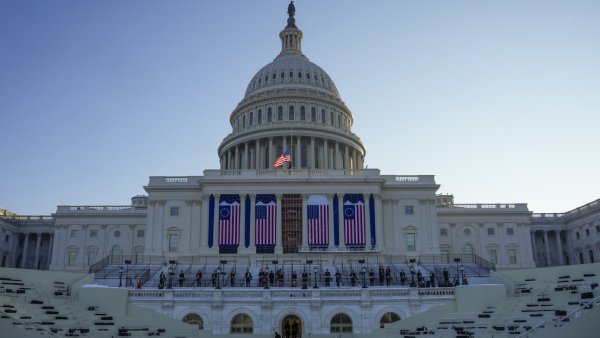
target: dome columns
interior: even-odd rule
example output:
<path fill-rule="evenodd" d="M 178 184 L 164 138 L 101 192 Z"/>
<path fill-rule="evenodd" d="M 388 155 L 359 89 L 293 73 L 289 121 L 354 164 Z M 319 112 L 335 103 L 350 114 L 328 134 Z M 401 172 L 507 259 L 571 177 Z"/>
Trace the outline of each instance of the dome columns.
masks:
<path fill-rule="evenodd" d="M 231 146 L 223 151 L 220 157 L 222 170 L 247 169 L 271 169 L 277 156 L 287 149 L 292 149 L 292 168 L 297 169 L 308 168 L 338 170 L 347 169 L 345 170 L 363 169 L 363 152 L 354 145 L 341 141 L 311 136 L 295 135 L 293 136 L 274 136 L 241 142 Z"/>

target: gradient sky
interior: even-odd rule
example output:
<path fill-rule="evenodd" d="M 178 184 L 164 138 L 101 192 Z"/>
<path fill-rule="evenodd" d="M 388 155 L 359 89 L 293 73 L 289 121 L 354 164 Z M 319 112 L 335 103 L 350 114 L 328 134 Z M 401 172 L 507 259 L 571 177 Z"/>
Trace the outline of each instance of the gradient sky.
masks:
<path fill-rule="evenodd" d="M 535 212 L 564 212 L 600 197 L 600 1 L 520 1 L 360 1 L 352 0 L 320 1 L 295 0 L 297 25 L 304 33 L 303 52 L 329 73 L 355 117 L 354 131 L 367 146 L 366 164 L 387 174 L 434 174 L 441 187 L 439 193 L 454 193 L 456 203 L 525 202 Z M 201 175 L 203 170 L 218 168 L 217 146 L 230 131 L 229 115 L 241 99 L 251 77 L 280 52 L 279 32 L 286 24 L 288 1 L 158 1 L 144 0 L 51 1 L 1 0 L 0 5 L 0 207 L 24 214 L 50 214 L 60 205 L 128 205 L 153 175 Z"/>

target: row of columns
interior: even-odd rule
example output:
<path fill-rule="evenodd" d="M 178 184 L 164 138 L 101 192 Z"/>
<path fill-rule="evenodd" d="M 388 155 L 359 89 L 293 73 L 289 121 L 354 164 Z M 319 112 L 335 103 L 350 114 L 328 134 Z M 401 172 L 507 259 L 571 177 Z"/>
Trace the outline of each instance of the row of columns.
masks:
<path fill-rule="evenodd" d="M 250 194 L 250 241 L 248 249 L 245 245 L 246 232 L 244 216 L 240 221 L 240 240 L 239 253 L 256 253 L 255 236 L 255 212 L 256 194 Z M 275 194 L 277 206 L 276 217 L 276 237 L 275 254 L 283 254 L 282 221 L 282 194 Z M 328 251 L 335 251 L 334 230 L 333 194 L 327 194 L 328 204 L 328 236 L 329 240 L 328 247 Z M 308 235 L 307 204 L 308 194 L 302 194 L 302 241 L 301 246 L 308 249 Z M 344 214 L 342 202 L 342 194 L 338 194 L 339 243 L 338 250 L 345 250 Z M 375 193 L 375 208 L 376 240 L 381 242 L 382 224 L 382 209 L 381 196 Z M 371 247 L 371 241 L 370 210 L 372 207 L 369 202 L 369 195 L 365 194 L 364 198 L 365 202 L 365 246 L 367 249 Z M 213 233 L 213 242 L 218 247 L 218 233 L 219 195 L 213 195 L 215 199 L 214 208 L 215 219 L 213 225 L 217 229 Z M 245 215 L 245 194 L 240 194 L 241 200 L 241 206 L 240 215 Z M 207 200 L 210 196 L 206 196 L 203 204 L 205 217 L 208 219 L 208 205 Z"/>
<path fill-rule="evenodd" d="M 277 147 L 281 144 L 282 152 L 292 147 L 292 167 L 298 169 L 302 167 L 302 148 L 303 144 L 307 148 L 305 163 L 308 168 L 327 169 L 362 169 L 364 159 L 360 151 L 347 144 L 326 139 L 317 139 L 314 137 L 292 136 L 284 136 L 280 137 L 270 137 L 267 139 L 259 139 L 242 143 L 232 147 L 223 152 L 220 159 L 222 169 L 228 170 L 239 169 L 261 169 L 272 168 L 275 161 L 276 157 L 280 155 L 275 152 Z M 288 146 L 288 139 L 291 141 Z"/>
<path fill-rule="evenodd" d="M 41 254 L 42 240 L 44 237 L 48 238 L 48 249 L 45 255 L 48 259 L 46 263 L 50 264 L 50 253 L 52 252 L 53 240 L 53 234 L 43 232 L 39 233 L 16 233 L 11 236 L 10 249 L 9 251 L 10 255 L 4 265 L 17 268 L 30 268 L 37 269 L 40 263 L 40 260 L 43 255 Z M 33 266 L 27 266 L 27 258 L 29 255 L 30 247 L 29 243 L 33 235 L 36 235 L 36 240 Z M 21 250 L 19 252 L 19 237 L 23 235 L 23 245 Z M 20 262 L 18 261 L 19 253 L 21 254 L 21 258 Z"/>
<path fill-rule="evenodd" d="M 561 235 L 560 236 L 561 230 L 534 230 L 532 238 L 532 245 L 533 251 L 537 257 L 538 250 L 536 240 L 536 231 L 542 231 L 544 244 L 545 262 L 546 266 L 552 266 L 551 258 L 550 253 L 551 253 L 548 233 L 552 231 L 555 235 L 556 246 L 558 251 L 558 255 L 559 265 L 564 265 L 564 254 L 562 246 Z"/>

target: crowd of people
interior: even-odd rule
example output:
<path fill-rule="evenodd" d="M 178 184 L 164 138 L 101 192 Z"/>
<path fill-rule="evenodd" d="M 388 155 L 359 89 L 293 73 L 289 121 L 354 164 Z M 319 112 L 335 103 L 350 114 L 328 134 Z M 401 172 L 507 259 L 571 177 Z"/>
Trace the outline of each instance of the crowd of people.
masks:
<path fill-rule="evenodd" d="M 211 275 L 210 284 L 203 285 L 203 273 L 198 269 L 193 280 L 187 281 L 184 270 L 179 272 L 177 280 L 173 272 L 169 281 L 163 270 L 160 274 L 158 288 L 169 287 L 199 287 L 206 286 L 217 287 L 224 286 L 236 287 L 237 278 L 235 266 L 228 274 L 216 268 Z M 428 276 L 423 275 L 420 270 L 411 269 L 408 276 L 402 268 L 399 272 L 399 285 L 404 286 L 424 288 L 435 287 L 450 287 L 469 283 L 464 276 L 461 281 L 456 275 L 451 281 L 449 271 L 445 267 L 442 272 L 442 277 L 436 277 L 432 271 Z M 247 268 L 239 285 L 246 287 L 256 286 L 265 288 L 276 287 L 298 287 L 298 274 L 293 268 L 286 286 L 282 268 L 276 269 L 260 268 L 255 284 L 252 283 L 254 279 L 250 270 Z M 357 274 L 355 270 L 351 269 L 348 275 L 350 286 L 366 286 L 367 282 L 371 286 L 389 286 L 395 284 L 391 268 L 380 265 L 376 274 L 373 269 L 368 270 L 364 269 Z M 327 268 L 322 275 L 325 287 L 330 287 L 335 277 L 335 287 L 342 287 L 344 283 L 340 270 L 336 270 L 333 276 Z M 301 286 L 305 289 L 309 287 L 313 278 L 316 287 L 318 277 L 313 277 L 305 267 L 301 274 Z"/>

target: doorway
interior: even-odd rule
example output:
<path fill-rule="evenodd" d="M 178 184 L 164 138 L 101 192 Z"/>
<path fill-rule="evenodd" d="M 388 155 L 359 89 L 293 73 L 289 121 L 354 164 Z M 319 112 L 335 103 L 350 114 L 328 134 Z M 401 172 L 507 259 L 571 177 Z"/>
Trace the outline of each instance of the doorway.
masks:
<path fill-rule="evenodd" d="M 282 320 L 280 330 L 281 328 L 282 336 L 284 338 L 301 338 L 303 330 L 302 327 L 302 322 L 298 316 L 294 315 L 288 315 Z"/>

